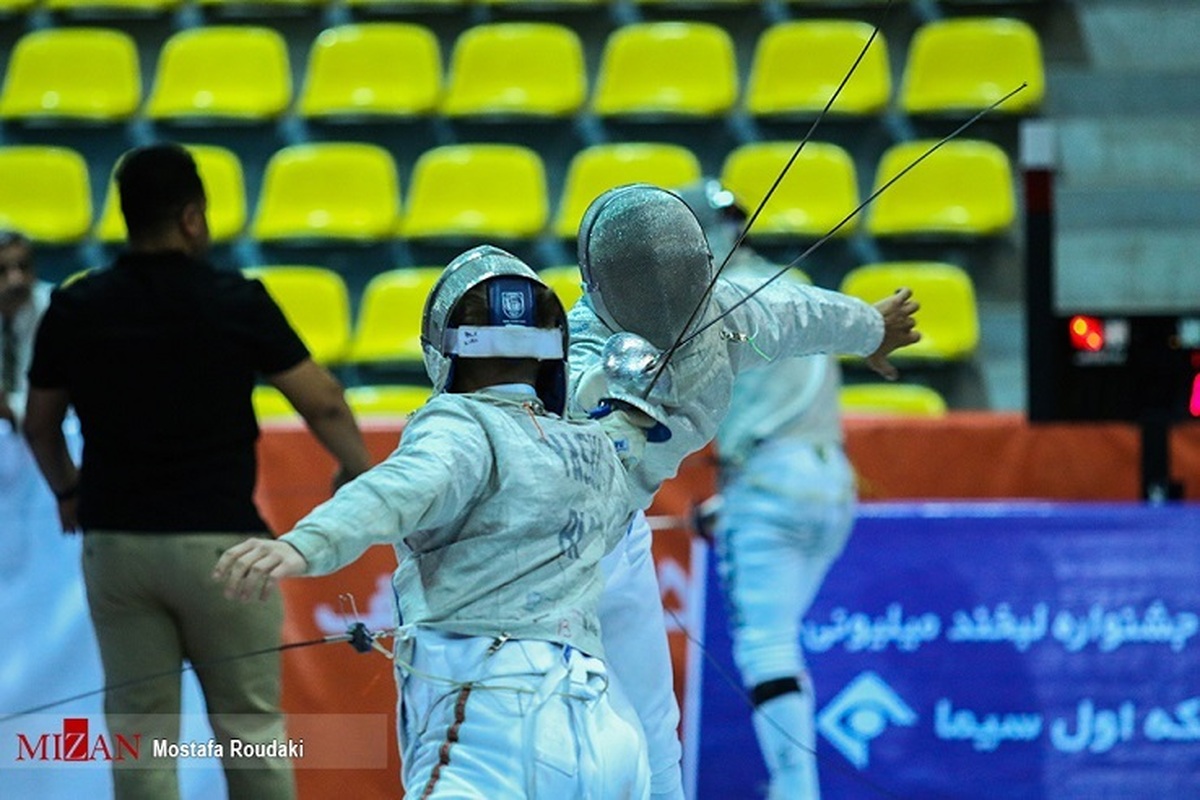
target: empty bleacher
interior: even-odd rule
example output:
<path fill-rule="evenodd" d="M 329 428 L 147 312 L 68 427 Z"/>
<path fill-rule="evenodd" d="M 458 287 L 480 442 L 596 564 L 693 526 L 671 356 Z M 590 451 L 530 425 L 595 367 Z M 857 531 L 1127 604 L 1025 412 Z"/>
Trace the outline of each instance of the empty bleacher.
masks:
<path fill-rule="evenodd" d="M 573 228 L 591 196 L 616 183 L 639 179 L 680 186 L 701 174 L 721 176 L 745 205 L 755 206 L 862 52 L 861 63 L 775 193 L 751 236 L 756 249 L 787 264 L 837 226 L 835 235 L 798 265 L 820 285 L 838 289 L 854 269 L 870 264 L 937 262 L 957 271 L 977 306 L 961 310 L 970 318 L 1019 301 L 1018 192 L 1014 189 L 1015 119 L 1037 113 L 1044 87 L 1038 31 L 1052 2 L 847 2 L 563 0 L 258 2 L 134 0 L 4 0 L 0 17 L 0 220 L 28 227 L 39 243 L 43 276 L 53 280 L 109 260 L 124 234 L 108 177 L 119 154 L 131 146 L 165 138 L 195 147 L 213 201 L 214 262 L 238 270 L 300 265 L 326 270 L 344 283 L 350 319 L 371 319 L 368 287 L 379 277 L 444 263 L 457 251 L 484 240 L 508 247 L 569 290 L 573 284 L 561 268 L 574 260 Z M 990 345 L 985 336 L 947 372 L 915 359 L 910 376 L 943 392 L 952 407 L 1012 407 L 1013 398 L 990 396 L 984 373 Z M 1008 114 L 996 114 L 926 159 L 870 209 L 853 212 L 881 183 L 1019 78 L 1031 84 Z M 949 63 L 972 50 L 1024 54 L 1016 72 L 943 70 L 954 86 L 930 86 L 930 63 Z M 356 368 L 354 354 L 375 352 L 351 338 L 336 363 L 350 385 L 389 379 L 377 353 Z M 942 163 L 967 150 L 992 170 L 987 186 Z M 43 52 L 58 40 L 81 53 L 70 65 Z M 920 220 L 914 198 L 944 201 Z M 29 166 L 28 147 L 44 148 L 45 167 Z M 850 365 L 850 383 L 870 379 Z"/>

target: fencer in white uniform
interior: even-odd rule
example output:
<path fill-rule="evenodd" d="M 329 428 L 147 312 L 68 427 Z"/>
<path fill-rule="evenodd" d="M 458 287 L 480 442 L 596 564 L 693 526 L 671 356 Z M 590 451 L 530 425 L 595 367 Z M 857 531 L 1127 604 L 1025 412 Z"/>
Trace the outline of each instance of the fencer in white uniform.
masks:
<path fill-rule="evenodd" d="M 592 202 L 581 224 L 577 247 L 585 294 L 569 313 L 571 389 L 567 415 L 584 416 L 605 396 L 645 409 L 665 421 L 670 439 L 649 444 L 632 473 L 636 505 L 645 510 L 662 482 L 674 475 L 683 459 L 712 440 L 731 403 L 735 376 L 783 357 L 820 353 L 851 353 L 868 357 L 868 363 L 887 378 L 895 375 L 886 355 L 918 338 L 911 315 L 918 309 L 907 289 L 873 306 L 840 293 L 779 281 L 763 288 L 763 278 L 742 275 L 718 279 L 709 296 L 708 287 L 713 271 L 712 256 L 700 224 L 685 202 L 673 193 L 645 184 L 612 189 Z M 675 698 L 662 606 L 650 551 L 651 534 L 640 512 L 625 539 L 603 562 L 606 581 L 601 607 L 602 632 L 611 670 L 617 674 L 641 720 L 648 741 L 652 792 L 654 798 L 683 797 L 678 733 L 679 711 Z M 673 353 L 659 376 L 664 352 L 681 338 L 689 341 Z"/>
<path fill-rule="evenodd" d="M 398 611 L 397 670 L 401 699 L 399 720 L 405 788 L 412 797 L 493 799 L 640 798 L 648 796 L 649 774 L 640 724 L 618 693 L 605 665 L 597 610 L 601 588 L 599 561 L 624 535 L 632 510 L 626 472 L 605 429 L 595 422 L 563 419 L 566 335 L 563 308 L 526 265 L 504 251 L 482 246 L 452 261 L 429 295 L 423 324 L 426 364 L 437 393 L 410 419 L 399 447 L 385 461 L 348 484 L 276 541 L 252 540 L 226 552 L 216 571 L 241 595 L 281 576 L 325 574 L 353 561 L 372 543 L 391 543 L 400 562 L 393 579 Z"/>
<path fill-rule="evenodd" d="M 733 656 L 755 710 L 751 720 L 770 775 L 769 800 L 815 800 L 820 797 L 814 719 L 814 688 L 800 648 L 800 625 L 825 576 L 844 547 L 853 526 L 856 499 L 854 471 L 844 450 L 839 398 L 842 370 L 835 356 L 821 355 L 784 359 L 738 374 L 730 408 L 717 433 L 720 497 L 713 530 L 717 548 L 720 580 L 729 611 Z M 731 193 L 716 180 L 707 178 L 678 192 L 698 216 L 718 263 L 732 252 L 723 274 L 768 279 L 780 270 L 746 245 L 732 251 L 747 217 Z"/>

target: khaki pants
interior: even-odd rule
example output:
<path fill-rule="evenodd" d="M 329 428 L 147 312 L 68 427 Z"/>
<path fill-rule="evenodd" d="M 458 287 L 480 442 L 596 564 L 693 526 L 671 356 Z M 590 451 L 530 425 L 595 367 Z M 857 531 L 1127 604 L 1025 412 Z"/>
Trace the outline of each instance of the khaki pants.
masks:
<path fill-rule="evenodd" d="M 82 559 L 89 606 L 98 641 L 106 680 L 105 711 L 110 733 L 142 733 L 140 758 L 113 763 L 115 793 L 117 800 L 171 800 L 179 796 L 175 759 L 153 757 L 153 740 L 180 741 L 181 666 L 185 658 L 195 666 L 216 741 L 224 746 L 223 764 L 231 800 L 289 800 L 295 793 L 290 763 L 285 759 L 229 759 L 231 739 L 259 743 L 285 739 L 284 721 L 280 706 L 280 654 L 276 652 L 244 658 L 232 657 L 276 647 L 281 643 L 283 610 L 278 592 L 266 602 L 227 600 L 210 575 L 221 552 L 248 537 L 243 534 L 152 534 L 93 531 L 85 536 Z"/>

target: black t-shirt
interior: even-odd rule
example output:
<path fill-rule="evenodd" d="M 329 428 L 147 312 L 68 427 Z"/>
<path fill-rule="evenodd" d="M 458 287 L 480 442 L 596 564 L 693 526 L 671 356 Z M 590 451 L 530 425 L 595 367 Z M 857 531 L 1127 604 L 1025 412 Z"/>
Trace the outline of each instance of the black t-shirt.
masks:
<path fill-rule="evenodd" d="M 309 356 L 307 350 L 259 281 L 223 271 L 179 253 L 123 254 L 112 267 L 94 272 L 56 290 L 38 330 L 29 376 L 31 386 L 66 390 L 79 418 L 83 435 L 79 517 L 82 528 L 155 532 L 247 532 L 267 529 L 252 501 L 256 472 L 255 442 L 259 433 L 250 398 L 257 377 L 291 369 Z"/>

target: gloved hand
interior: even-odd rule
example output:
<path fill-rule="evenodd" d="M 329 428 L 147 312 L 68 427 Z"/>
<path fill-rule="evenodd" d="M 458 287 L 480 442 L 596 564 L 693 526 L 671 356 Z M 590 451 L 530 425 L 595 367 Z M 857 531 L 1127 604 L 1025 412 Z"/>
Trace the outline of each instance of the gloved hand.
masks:
<path fill-rule="evenodd" d="M 619 400 L 605 399 L 589 412 L 589 417 L 599 422 L 612 442 L 620 460 L 627 469 L 633 469 L 641 460 L 651 431 L 665 427 L 644 412 Z"/>
<path fill-rule="evenodd" d="M 632 333 L 622 332 L 612 335 L 604 344 L 601 353 L 601 362 L 610 386 L 619 387 L 624 393 L 648 401 L 653 386 L 658 393 L 670 394 L 670 372 L 661 371 L 664 354 L 647 341 Z"/>

